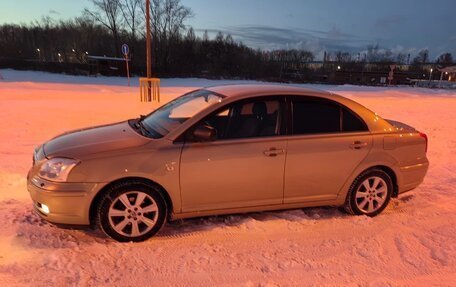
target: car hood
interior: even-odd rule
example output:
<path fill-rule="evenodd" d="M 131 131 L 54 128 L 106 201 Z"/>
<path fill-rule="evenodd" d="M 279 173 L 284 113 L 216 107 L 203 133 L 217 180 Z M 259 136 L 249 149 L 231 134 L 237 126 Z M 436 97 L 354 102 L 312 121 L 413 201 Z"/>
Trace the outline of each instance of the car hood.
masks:
<path fill-rule="evenodd" d="M 78 159 L 87 155 L 139 146 L 148 143 L 150 140 L 136 133 L 130 126 L 127 121 L 119 123 L 82 129 L 65 133 L 54 138 L 44 144 L 44 152 L 47 158 L 58 157 L 66 157 Z"/>

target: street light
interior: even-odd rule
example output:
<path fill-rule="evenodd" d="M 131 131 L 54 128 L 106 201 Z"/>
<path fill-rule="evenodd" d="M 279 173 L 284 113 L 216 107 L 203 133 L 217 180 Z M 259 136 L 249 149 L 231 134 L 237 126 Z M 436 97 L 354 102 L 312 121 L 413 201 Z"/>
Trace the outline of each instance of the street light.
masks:
<path fill-rule="evenodd" d="M 341 66 L 339 64 L 337 67 L 337 70 L 341 70 Z"/>
<path fill-rule="evenodd" d="M 429 78 L 429 82 L 431 82 L 432 78 L 433 68 L 431 68 L 430 71 Z"/>
<path fill-rule="evenodd" d="M 58 53 L 59 62 L 62 62 L 61 55 L 61 53 Z"/>
<path fill-rule="evenodd" d="M 40 50 L 38 47 L 36 50 L 38 53 L 38 60 L 42 59 L 41 58 Z"/>

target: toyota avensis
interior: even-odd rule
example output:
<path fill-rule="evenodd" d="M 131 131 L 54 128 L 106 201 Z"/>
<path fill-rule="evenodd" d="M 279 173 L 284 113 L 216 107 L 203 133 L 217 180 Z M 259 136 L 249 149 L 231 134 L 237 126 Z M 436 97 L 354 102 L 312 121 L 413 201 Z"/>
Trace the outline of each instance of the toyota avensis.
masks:
<path fill-rule="evenodd" d="M 329 205 L 343 207 L 349 214 L 375 216 L 384 210 L 391 198 L 416 187 L 422 182 L 428 168 L 426 135 L 403 123 L 384 119 L 356 102 L 331 93 L 281 85 L 233 85 L 207 88 L 194 91 L 179 97 L 146 116 L 118 123 L 74 131 L 59 136 L 38 147 L 33 155 L 34 163 L 28 175 L 28 187 L 36 212 L 46 220 L 57 224 L 86 225 L 97 224 L 107 235 L 118 241 L 142 241 L 156 234 L 167 220 L 213 215 Z"/>

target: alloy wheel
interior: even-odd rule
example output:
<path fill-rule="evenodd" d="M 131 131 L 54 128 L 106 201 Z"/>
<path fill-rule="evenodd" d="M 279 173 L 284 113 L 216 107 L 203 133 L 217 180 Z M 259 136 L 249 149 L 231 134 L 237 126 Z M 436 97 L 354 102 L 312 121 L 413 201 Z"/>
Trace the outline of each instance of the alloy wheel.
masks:
<path fill-rule="evenodd" d="M 367 213 L 373 213 L 380 209 L 384 204 L 387 199 L 388 191 L 388 187 L 385 181 L 381 178 L 376 176 L 366 178 L 358 188 L 356 192 L 356 196 L 355 201 L 357 206 L 362 212 Z"/>
<path fill-rule="evenodd" d="M 147 233 L 156 225 L 159 211 L 158 206 L 154 199 L 146 193 L 141 191 L 132 191 L 123 193 L 113 200 L 109 208 L 108 213 L 109 222 L 112 228 L 119 234 L 129 237 L 136 237 L 141 236 Z"/>

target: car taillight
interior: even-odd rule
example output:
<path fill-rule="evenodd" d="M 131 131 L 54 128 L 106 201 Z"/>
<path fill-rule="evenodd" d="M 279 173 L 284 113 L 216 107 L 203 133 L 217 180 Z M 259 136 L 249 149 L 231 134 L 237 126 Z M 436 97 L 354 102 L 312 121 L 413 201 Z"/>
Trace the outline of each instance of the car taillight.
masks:
<path fill-rule="evenodd" d="M 427 152 L 428 148 L 428 138 L 426 134 L 420 132 L 419 134 L 421 138 L 422 136 L 425 140 L 426 141 L 425 152 Z"/>

